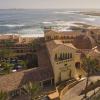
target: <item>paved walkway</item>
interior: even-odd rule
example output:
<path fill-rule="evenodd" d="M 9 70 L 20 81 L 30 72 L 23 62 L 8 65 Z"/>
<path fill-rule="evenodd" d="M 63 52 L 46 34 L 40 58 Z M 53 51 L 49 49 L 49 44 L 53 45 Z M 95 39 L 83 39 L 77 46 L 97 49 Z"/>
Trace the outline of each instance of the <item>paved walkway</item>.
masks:
<path fill-rule="evenodd" d="M 82 96 L 78 95 L 80 94 L 82 90 L 84 90 L 86 82 L 86 78 L 84 81 L 82 81 L 76 85 L 68 91 L 66 93 L 62 98 L 61 100 L 81 100 L 82 99 L 84 95 L 80 95 Z M 100 76 L 93 76 L 89 78 L 89 82 L 97 82 L 95 81 L 100 80 Z M 93 94 L 93 91 L 92 91 L 88 93 L 88 97 L 89 96 Z"/>
<path fill-rule="evenodd" d="M 51 100 L 55 100 L 54 99 L 59 97 L 59 96 L 58 92 L 55 92 L 49 95 L 47 96 L 49 96 Z"/>

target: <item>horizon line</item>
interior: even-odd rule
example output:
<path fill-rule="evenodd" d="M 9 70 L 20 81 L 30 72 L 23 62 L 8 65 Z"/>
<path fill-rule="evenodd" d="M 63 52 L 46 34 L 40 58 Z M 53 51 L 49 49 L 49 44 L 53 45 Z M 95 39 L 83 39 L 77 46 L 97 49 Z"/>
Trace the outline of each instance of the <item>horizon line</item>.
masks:
<path fill-rule="evenodd" d="M 100 8 L 0 8 L 0 10 L 21 10 L 19 9 L 24 10 L 29 10 L 27 9 L 32 10 L 48 10 L 51 9 L 49 10 L 56 9 L 84 9 L 82 10 L 87 9 L 96 9 L 100 10 Z"/>

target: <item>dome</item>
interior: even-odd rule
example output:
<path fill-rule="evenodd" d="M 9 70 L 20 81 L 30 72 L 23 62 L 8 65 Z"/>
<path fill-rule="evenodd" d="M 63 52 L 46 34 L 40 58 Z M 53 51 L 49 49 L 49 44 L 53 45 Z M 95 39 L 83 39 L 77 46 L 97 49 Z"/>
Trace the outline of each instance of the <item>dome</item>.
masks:
<path fill-rule="evenodd" d="M 74 39 L 73 44 L 76 48 L 81 49 L 92 49 L 92 43 L 89 37 L 88 37 L 84 35 L 79 35 L 81 36 L 78 36 Z"/>

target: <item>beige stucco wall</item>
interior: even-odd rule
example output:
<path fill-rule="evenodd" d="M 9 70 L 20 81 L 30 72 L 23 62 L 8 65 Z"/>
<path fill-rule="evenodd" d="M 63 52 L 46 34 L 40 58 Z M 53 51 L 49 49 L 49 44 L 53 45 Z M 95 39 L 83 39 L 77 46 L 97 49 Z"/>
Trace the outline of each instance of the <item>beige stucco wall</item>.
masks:
<path fill-rule="evenodd" d="M 81 34 L 78 32 L 68 32 L 68 35 L 66 31 L 65 35 L 63 32 L 56 32 L 51 30 L 51 31 L 44 33 L 45 35 L 45 40 L 48 40 L 48 37 L 52 38 L 50 39 L 55 39 L 57 36 L 58 39 L 62 39 L 62 37 L 64 41 L 65 40 L 71 42 L 72 42 L 75 37 Z M 63 38 L 64 37 L 66 38 Z"/>
<path fill-rule="evenodd" d="M 81 62 L 80 59 L 80 54 L 76 53 L 77 50 L 71 47 L 64 45 L 60 45 L 62 46 L 59 46 L 50 52 L 50 58 L 52 65 L 54 73 L 54 75 L 55 83 L 59 83 L 58 82 L 70 79 L 72 77 L 77 78 L 78 76 L 77 70 L 76 70 L 75 66 L 75 62 Z M 55 54 L 58 54 L 62 52 L 65 52 L 72 53 L 72 59 L 68 60 L 59 61 L 57 62 L 54 60 Z M 66 66 L 64 65 L 67 64 Z"/>
<path fill-rule="evenodd" d="M 19 37 L 19 43 L 24 43 L 22 42 L 26 43 L 29 43 L 33 41 L 35 39 L 32 37 Z"/>

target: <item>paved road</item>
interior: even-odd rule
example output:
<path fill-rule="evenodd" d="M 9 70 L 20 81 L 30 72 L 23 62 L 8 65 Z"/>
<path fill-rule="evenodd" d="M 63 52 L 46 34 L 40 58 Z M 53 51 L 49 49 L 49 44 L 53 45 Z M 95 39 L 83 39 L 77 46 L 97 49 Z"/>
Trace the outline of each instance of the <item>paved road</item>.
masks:
<path fill-rule="evenodd" d="M 83 95 L 79 96 L 79 94 L 80 94 L 82 90 L 84 90 L 86 82 L 86 78 L 84 81 L 82 81 L 76 85 L 68 91 L 66 93 L 63 97 L 62 100 L 81 100 L 83 97 Z M 92 82 L 90 81 L 94 82 L 98 80 L 99 79 L 100 81 L 100 76 L 93 76 L 89 78 L 89 82 Z M 90 95 L 89 93 L 88 95 Z M 93 92 L 92 91 L 92 93 L 93 93 Z"/>

